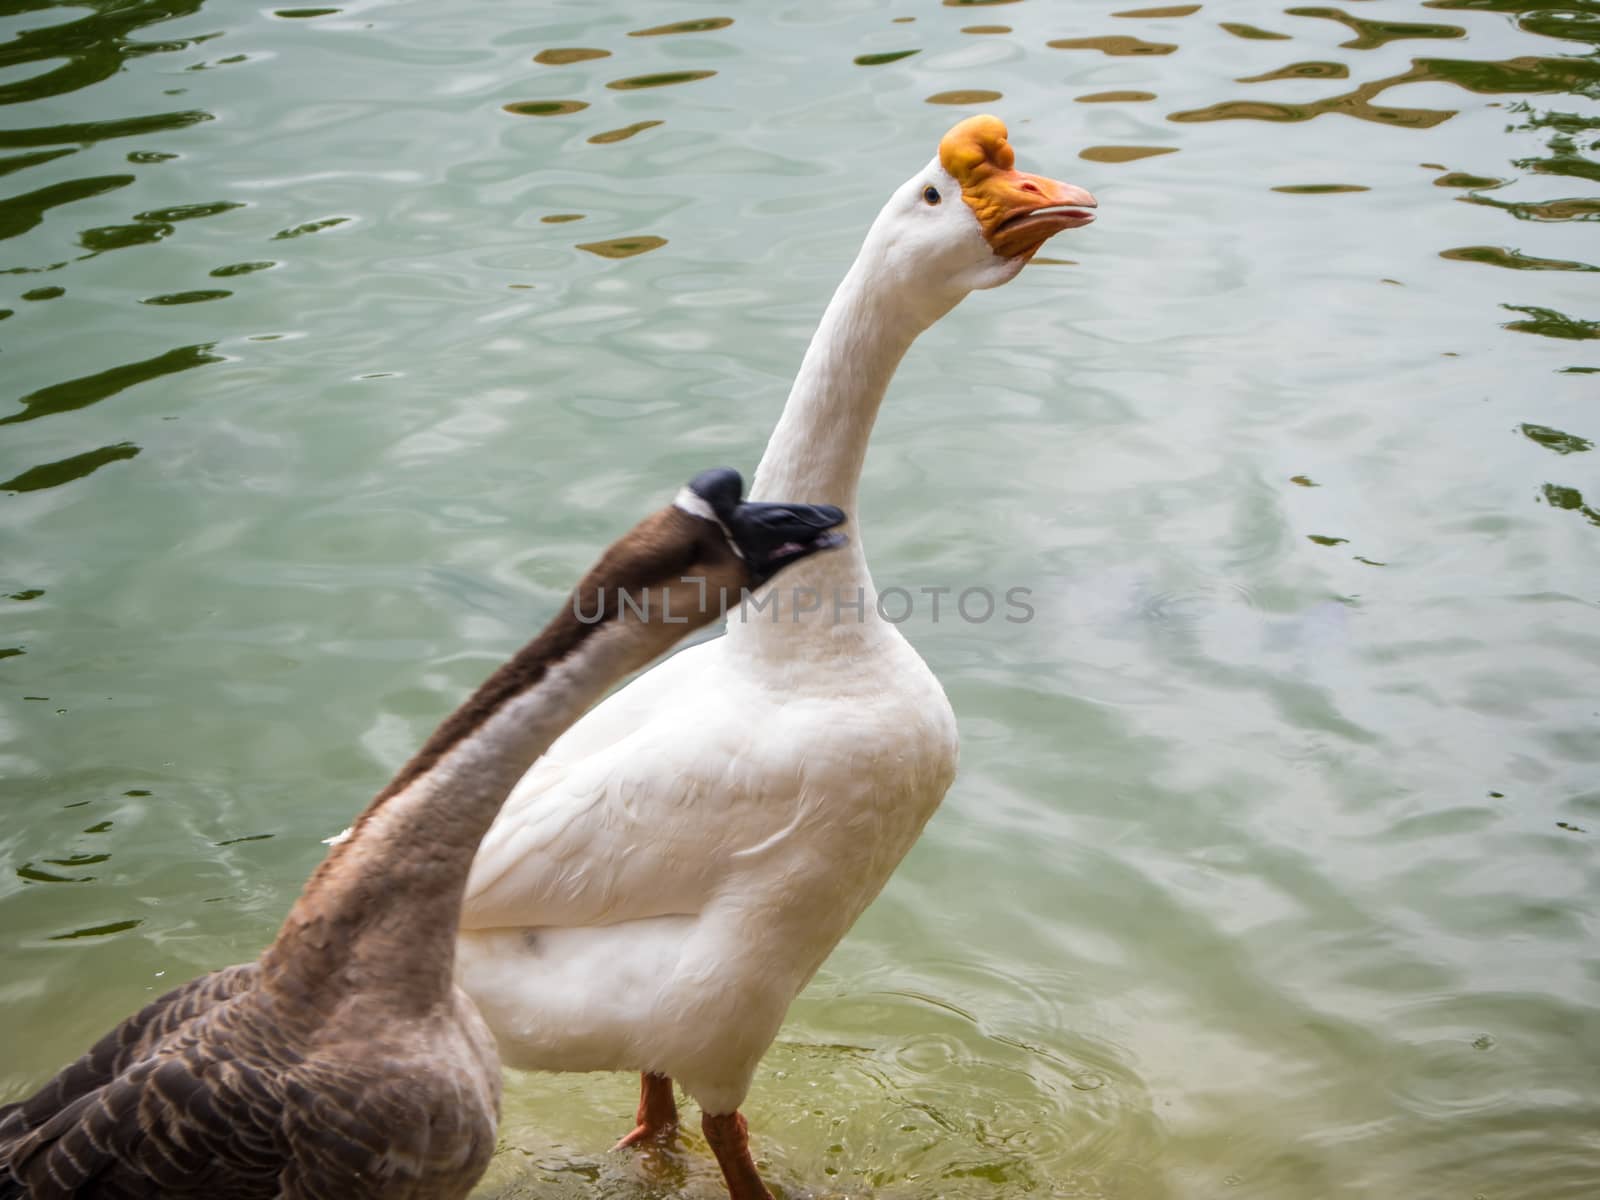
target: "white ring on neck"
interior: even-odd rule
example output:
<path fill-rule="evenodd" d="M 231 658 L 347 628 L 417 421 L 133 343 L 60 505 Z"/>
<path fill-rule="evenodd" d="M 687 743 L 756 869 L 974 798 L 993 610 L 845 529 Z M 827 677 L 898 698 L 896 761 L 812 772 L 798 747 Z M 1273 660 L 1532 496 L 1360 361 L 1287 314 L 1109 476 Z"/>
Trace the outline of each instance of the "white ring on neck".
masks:
<path fill-rule="evenodd" d="M 706 520 L 715 521 L 720 525 L 722 524 L 708 502 L 686 486 L 679 490 L 673 502 L 674 506 L 696 517 Z"/>
<path fill-rule="evenodd" d="M 686 486 L 680 489 L 673 502 L 673 506 L 697 518 L 714 522 L 722 532 L 728 545 L 740 560 L 744 560 L 745 556 L 728 528 L 705 499 Z"/>

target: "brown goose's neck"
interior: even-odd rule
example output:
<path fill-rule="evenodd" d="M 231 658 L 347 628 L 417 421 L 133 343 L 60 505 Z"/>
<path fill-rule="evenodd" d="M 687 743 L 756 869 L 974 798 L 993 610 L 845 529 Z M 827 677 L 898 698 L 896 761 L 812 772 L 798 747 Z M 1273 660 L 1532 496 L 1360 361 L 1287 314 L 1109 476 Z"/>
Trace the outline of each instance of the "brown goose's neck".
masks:
<path fill-rule="evenodd" d="M 314 874 L 262 959 L 265 980 L 306 999 L 320 996 L 332 1005 L 354 990 L 412 1011 L 445 1001 L 451 994 L 455 941 L 467 874 L 479 843 L 517 780 L 559 735 L 591 705 L 611 682 L 634 665 L 628 634 L 610 622 L 584 625 L 570 603 L 538 637 L 491 676 L 439 729 L 359 817 L 347 841 L 335 847 Z"/>

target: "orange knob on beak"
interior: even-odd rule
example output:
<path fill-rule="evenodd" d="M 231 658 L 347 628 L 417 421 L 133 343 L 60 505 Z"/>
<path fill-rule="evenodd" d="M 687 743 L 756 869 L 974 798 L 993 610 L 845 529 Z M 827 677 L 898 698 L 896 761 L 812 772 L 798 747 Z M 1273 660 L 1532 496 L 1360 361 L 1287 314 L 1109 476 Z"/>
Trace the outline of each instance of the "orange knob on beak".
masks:
<path fill-rule="evenodd" d="M 940 162 L 961 185 L 963 198 L 976 215 L 985 236 L 996 254 L 1006 258 L 1031 257 L 1053 234 L 1092 223 L 1097 200 L 1084 189 L 1045 177 L 1016 171 L 1004 124 L 993 116 L 976 116 L 960 122 L 946 134 L 940 145 Z"/>

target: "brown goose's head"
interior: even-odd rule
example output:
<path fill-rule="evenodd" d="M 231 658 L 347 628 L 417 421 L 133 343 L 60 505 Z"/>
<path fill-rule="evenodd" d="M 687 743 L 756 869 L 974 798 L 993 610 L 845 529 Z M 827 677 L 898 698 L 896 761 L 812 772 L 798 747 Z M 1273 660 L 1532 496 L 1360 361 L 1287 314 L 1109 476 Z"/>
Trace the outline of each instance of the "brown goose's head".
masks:
<path fill-rule="evenodd" d="M 739 604 L 742 591 L 760 586 L 788 566 L 821 551 L 843 545 L 847 538 L 836 530 L 847 519 L 844 511 L 832 506 L 742 501 L 743 481 L 738 472 L 724 468 L 702 472 L 681 489 L 673 503 L 644 520 L 607 550 L 573 595 L 573 611 L 583 624 L 624 623 L 642 640 L 665 647 L 695 629 L 715 621 Z"/>
<path fill-rule="evenodd" d="M 845 512 L 835 506 L 743 501 L 743 478 L 733 469 L 721 468 L 701 472 L 679 494 L 674 506 L 716 526 L 725 544 L 740 558 L 749 577 L 746 585 L 752 587 L 766 582 L 785 567 L 819 551 L 842 546 L 848 539 L 836 529 L 847 520 Z"/>

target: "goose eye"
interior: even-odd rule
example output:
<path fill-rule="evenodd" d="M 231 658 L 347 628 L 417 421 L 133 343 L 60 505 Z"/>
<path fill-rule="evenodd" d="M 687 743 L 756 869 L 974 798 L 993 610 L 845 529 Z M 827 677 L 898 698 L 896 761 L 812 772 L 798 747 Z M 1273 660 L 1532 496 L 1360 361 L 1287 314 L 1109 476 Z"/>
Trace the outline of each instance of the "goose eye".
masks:
<path fill-rule="evenodd" d="M 923 198 L 930 206 L 940 204 L 941 198 L 939 191 L 934 186 L 930 185 L 924 188 Z"/>

